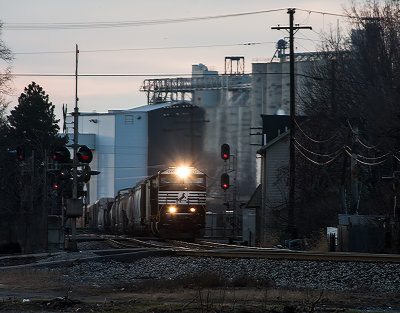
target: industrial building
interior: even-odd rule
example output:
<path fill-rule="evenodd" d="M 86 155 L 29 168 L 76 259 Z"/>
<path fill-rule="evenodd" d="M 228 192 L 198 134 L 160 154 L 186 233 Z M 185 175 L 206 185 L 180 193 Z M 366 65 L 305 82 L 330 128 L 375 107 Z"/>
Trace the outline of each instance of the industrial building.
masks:
<path fill-rule="evenodd" d="M 249 200 L 260 182 L 260 164 L 257 160 L 257 151 L 273 139 L 271 133 L 263 131 L 262 115 L 281 115 L 284 119 L 289 112 L 289 64 L 285 57 L 281 57 L 277 62 L 252 63 L 252 74 L 245 74 L 244 57 L 225 57 L 225 73 L 221 74 L 210 70 L 203 64 L 193 65 L 191 78 L 168 78 L 146 79 L 143 83 L 141 90 L 146 94 L 148 105 L 128 110 L 111 110 L 106 113 L 82 113 L 79 117 L 79 144 L 86 144 L 94 150 L 94 160 L 91 167 L 101 172 L 99 176 L 93 177 L 89 185 L 89 204 L 103 197 L 113 197 L 119 189 L 133 186 L 144 177 L 155 173 L 159 170 L 177 162 L 189 162 L 208 174 L 208 203 L 212 204 L 210 208 L 218 211 L 230 208 L 235 216 L 241 216 L 243 207 Z M 296 67 L 296 73 L 306 71 L 313 61 L 300 55 Z M 223 172 L 230 174 L 230 187 L 226 192 L 220 188 L 220 177 Z M 223 143 L 229 144 L 231 156 L 226 163 L 220 157 L 220 150 Z M 298 86 L 302 84 L 302 75 L 296 75 Z"/>
<path fill-rule="evenodd" d="M 204 110 L 184 101 L 179 101 L 153 105 L 147 105 L 127 110 L 110 110 L 105 113 L 79 113 L 79 133 L 78 144 L 86 145 L 93 150 L 93 159 L 90 166 L 101 173 L 97 176 L 93 176 L 88 185 L 88 203 L 93 203 L 97 200 L 103 198 L 114 197 L 120 189 L 131 187 L 144 178 L 172 165 L 197 163 L 201 151 L 202 133 L 201 127 L 194 127 L 195 121 L 204 120 Z M 68 117 L 67 123 L 71 123 L 72 117 Z M 68 138 L 74 138 L 71 134 Z"/>

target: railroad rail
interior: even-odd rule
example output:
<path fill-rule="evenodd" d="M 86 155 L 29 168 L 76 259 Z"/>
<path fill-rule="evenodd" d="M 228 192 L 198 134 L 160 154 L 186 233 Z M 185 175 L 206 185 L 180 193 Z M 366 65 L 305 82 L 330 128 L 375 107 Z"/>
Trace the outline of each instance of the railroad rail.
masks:
<path fill-rule="evenodd" d="M 357 253 L 331 252 L 296 251 L 285 249 L 250 247 L 201 240 L 196 242 L 189 242 L 174 240 L 160 240 L 155 238 L 145 239 L 130 238 L 123 236 L 106 236 L 95 239 L 101 241 L 111 248 L 97 251 L 91 250 L 96 256 L 85 258 L 77 257 L 76 259 L 73 257 L 66 258 L 65 262 L 72 262 L 77 261 L 82 262 L 97 259 L 123 259 L 133 261 L 139 257 L 166 255 L 221 258 L 234 258 L 273 259 L 307 261 L 359 262 L 382 263 L 400 263 L 400 255 L 396 254 L 379 254 Z M 58 252 L 54 254 L 20 255 L 6 256 L 0 257 L 0 269 L 13 267 L 34 266 L 39 266 L 40 261 L 49 257 L 65 254 L 65 252 Z M 54 264 L 62 263 L 63 261 L 56 260 Z M 41 264 L 46 267 L 46 262 Z M 87 240 L 92 242 L 93 238 Z M 85 241 L 85 237 L 80 240 Z"/>

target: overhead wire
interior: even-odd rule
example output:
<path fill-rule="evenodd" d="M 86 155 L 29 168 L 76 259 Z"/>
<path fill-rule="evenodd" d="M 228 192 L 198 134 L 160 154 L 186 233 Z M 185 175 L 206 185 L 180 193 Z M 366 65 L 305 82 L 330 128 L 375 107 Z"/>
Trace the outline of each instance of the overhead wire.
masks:
<path fill-rule="evenodd" d="M 294 145 L 297 151 L 305 158 L 309 161 L 317 165 L 322 166 L 330 164 L 332 162 L 338 158 L 341 154 L 339 153 L 335 156 L 330 159 L 330 160 L 323 162 L 319 162 L 312 159 L 303 153 L 296 144 Z"/>
<path fill-rule="evenodd" d="M 399 162 L 400 162 L 400 158 L 398 157 L 394 154 L 393 153 L 393 157 Z"/>
<path fill-rule="evenodd" d="M 357 156 L 367 160 L 377 160 L 387 157 L 393 153 L 391 152 L 387 152 L 389 153 L 386 153 L 380 156 L 374 157 L 370 157 L 364 156 L 360 154 L 356 153 Z M 347 145 L 344 147 L 350 151 L 348 152 L 352 152 L 352 149 Z"/>
<path fill-rule="evenodd" d="M 347 122 L 352 133 L 354 137 L 361 145 L 367 149 L 375 149 L 380 145 L 370 146 L 368 145 L 361 141 L 361 140 L 357 131 L 355 131 L 351 124 L 349 120 L 347 120 Z"/>
<path fill-rule="evenodd" d="M 305 147 L 295 138 L 294 139 L 296 144 L 304 150 L 311 154 L 322 157 L 332 157 L 332 156 L 337 154 L 341 152 L 344 148 L 344 146 L 341 147 L 337 150 L 331 153 L 325 154 L 318 153 L 310 150 Z"/>
<path fill-rule="evenodd" d="M 141 74 L 137 73 L 128 73 L 124 74 L 78 74 L 78 77 L 146 77 L 150 76 L 157 77 L 162 77 L 166 79 L 172 77 L 180 78 L 191 77 L 197 77 L 192 73 L 166 73 L 162 74 L 150 73 Z M 40 73 L 12 73 L 11 76 L 37 76 L 60 77 L 76 77 L 76 74 L 72 74 Z M 244 75 L 264 74 L 267 75 L 288 75 L 291 73 L 281 72 L 259 72 L 255 73 L 244 73 Z M 207 78 L 211 77 L 224 76 L 230 76 L 230 74 L 207 74 Z M 295 74 L 295 76 L 308 76 L 301 74 Z M 0 76 L 7 75 L 3 73 L 0 73 Z M 202 75 L 198 75 L 198 77 L 203 77 Z"/>
<path fill-rule="evenodd" d="M 66 23 L 4 23 L 3 25 L 5 29 L 10 30 L 46 30 L 85 29 L 112 28 L 145 26 L 152 25 L 159 25 L 207 20 L 228 18 L 246 16 L 283 11 L 287 10 L 284 7 L 279 9 L 262 10 L 256 11 L 246 12 L 227 14 L 207 16 L 180 18 L 159 19 L 149 20 L 127 21 L 101 22 L 88 22 Z"/>
<path fill-rule="evenodd" d="M 80 49 L 78 53 L 94 53 L 113 52 L 136 51 L 166 50 L 182 49 L 205 48 L 221 47 L 244 46 L 251 46 L 267 44 L 273 44 L 277 42 L 266 41 L 264 42 L 250 42 L 244 43 L 222 44 L 199 45 L 187 46 L 180 46 L 158 47 L 131 48 L 107 49 L 99 49 L 85 50 Z M 77 52 L 74 50 L 66 50 L 64 51 L 48 51 L 14 52 L 13 55 L 25 55 L 46 54 L 71 54 Z"/>
<path fill-rule="evenodd" d="M 309 14 L 311 13 L 322 14 L 323 16 L 327 15 L 332 16 L 344 17 L 349 18 L 358 18 L 355 16 L 347 15 L 338 13 L 326 12 L 322 11 L 310 10 L 306 9 L 296 8 L 296 10 L 309 13 Z"/>
<path fill-rule="evenodd" d="M 229 18 L 262 14 L 282 11 L 286 11 L 288 8 L 280 8 L 276 9 L 262 10 L 226 14 L 205 16 L 191 17 L 158 19 L 148 20 L 128 20 L 105 22 L 57 22 L 53 23 L 49 22 L 31 23 L 23 22 L 25 23 L 10 23 L 6 22 L 3 24 L 4 29 L 11 30 L 53 30 L 76 29 L 88 29 L 109 28 L 132 27 L 155 25 L 159 25 L 207 20 Z M 349 18 L 358 18 L 354 16 L 336 13 L 296 8 L 296 10 L 308 13 L 307 19 L 309 19 L 311 13 L 322 14 L 324 18 L 326 15 L 331 16 L 335 16 Z"/>
<path fill-rule="evenodd" d="M 364 147 L 368 149 L 375 149 L 380 145 L 370 146 L 361 141 L 361 138 L 360 140 L 359 135 L 355 135 L 355 137 L 358 143 L 359 143 Z"/>
<path fill-rule="evenodd" d="M 311 137 L 305 133 L 305 131 L 301 128 L 296 119 L 294 119 L 296 126 L 306 138 L 315 143 L 323 143 L 331 141 L 331 140 L 337 136 L 337 133 L 334 134 L 334 135 L 327 139 L 323 140 L 318 140 Z"/>
<path fill-rule="evenodd" d="M 371 166 L 372 166 L 380 165 L 384 163 L 389 159 L 385 159 L 381 161 L 377 162 L 366 162 L 361 160 L 345 149 L 344 150 L 351 158 L 364 165 Z"/>

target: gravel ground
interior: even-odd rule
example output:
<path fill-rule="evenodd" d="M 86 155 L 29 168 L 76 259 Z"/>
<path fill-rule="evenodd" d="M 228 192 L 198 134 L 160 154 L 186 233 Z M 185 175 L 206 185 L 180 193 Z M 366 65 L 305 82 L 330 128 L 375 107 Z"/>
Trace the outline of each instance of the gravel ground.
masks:
<path fill-rule="evenodd" d="M 368 292 L 398 294 L 400 289 L 400 264 L 337 262 L 291 261 L 260 259 L 231 259 L 209 258 L 179 257 L 148 257 L 132 263 L 108 262 L 88 262 L 69 267 L 67 273 L 62 268 L 64 283 L 84 285 L 99 287 L 111 284 L 121 284 L 144 280 L 153 279 L 171 281 L 207 273 L 226 281 L 233 281 L 247 276 L 255 281 L 266 282 L 271 286 L 282 288 L 308 289 L 338 291 L 364 291 Z M 60 271 L 60 269 L 54 269 L 51 271 Z"/>
<path fill-rule="evenodd" d="M 73 298 L 95 303 L 95 305 L 105 305 L 105 299 L 119 299 L 119 303 L 131 304 L 131 299 L 141 299 L 150 303 L 177 302 L 186 307 L 186 303 L 194 302 L 197 306 L 200 300 L 208 299 L 210 290 L 216 301 L 220 292 L 219 287 L 229 286 L 244 287 L 235 290 L 232 295 L 227 293 L 222 297 L 235 302 L 240 300 L 239 292 L 242 292 L 243 304 L 252 299 L 258 304 L 263 303 L 261 298 L 268 288 L 268 299 L 284 305 L 310 303 L 310 299 L 318 299 L 323 289 L 326 303 L 339 307 L 353 307 L 368 309 L 375 307 L 384 312 L 400 312 L 394 308 L 400 308 L 400 264 L 381 263 L 332 262 L 255 259 L 234 259 L 170 256 L 157 257 L 153 256 L 126 262 L 91 260 L 93 261 L 67 263 L 49 267 L 45 266 L 28 270 L 21 268 L 10 272 L 6 271 L 0 272 L 0 303 L 0 311 L 2 311 L 1 304 L 5 305 L 4 299 L 18 299 L 15 303 L 23 303 L 23 299 L 62 299 L 55 296 L 68 294 Z M 62 253 L 38 261 L 38 263 L 92 257 L 97 255 L 92 251 L 109 248 L 105 243 L 92 241 L 78 244 L 80 252 Z M 76 310 L 92 312 L 92 307 L 84 310 L 81 302 Z M 6 312 L 19 312 L 26 311 L 19 308 Z M 196 298 L 199 294 L 202 289 L 203 298 Z M 295 294 L 281 294 L 282 291 Z M 221 284 L 213 285 L 212 280 Z M 210 281 L 210 285 L 202 285 Z"/>

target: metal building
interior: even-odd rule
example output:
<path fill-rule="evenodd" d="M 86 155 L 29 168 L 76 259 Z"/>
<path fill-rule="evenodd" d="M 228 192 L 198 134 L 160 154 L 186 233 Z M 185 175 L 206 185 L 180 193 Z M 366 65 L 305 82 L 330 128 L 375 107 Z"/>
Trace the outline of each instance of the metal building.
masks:
<path fill-rule="evenodd" d="M 88 203 L 93 203 L 98 199 L 115 196 L 118 190 L 133 186 L 144 177 L 155 174 L 160 170 L 172 165 L 187 164 L 193 164 L 200 168 L 199 162 L 201 153 L 202 129 L 195 125 L 196 121 L 204 119 L 204 113 L 202 109 L 183 101 L 178 102 L 148 105 L 127 110 L 110 110 L 106 113 L 79 113 L 79 134 L 78 143 L 86 145 L 93 150 L 94 157 L 90 165 L 92 170 L 101 171 L 99 175 L 92 177 L 88 186 Z M 72 117 L 67 117 L 67 123 L 72 121 Z"/>

